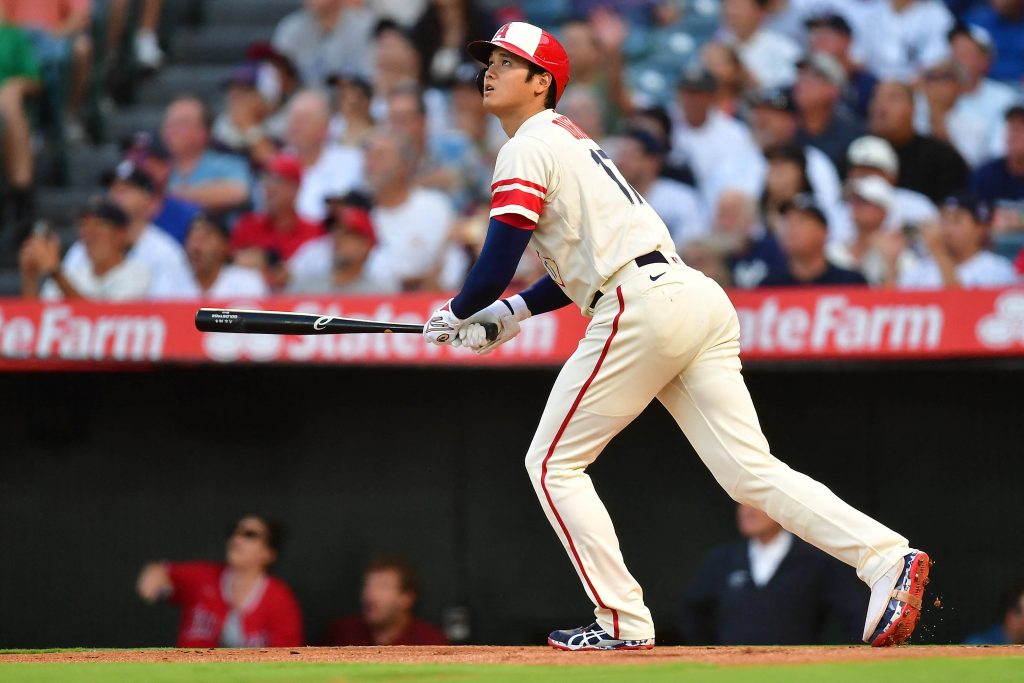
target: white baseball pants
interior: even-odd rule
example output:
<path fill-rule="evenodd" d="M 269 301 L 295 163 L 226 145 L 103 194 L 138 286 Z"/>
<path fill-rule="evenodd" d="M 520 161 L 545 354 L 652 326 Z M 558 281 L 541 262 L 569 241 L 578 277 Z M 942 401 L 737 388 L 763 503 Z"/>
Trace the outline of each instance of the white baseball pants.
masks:
<path fill-rule="evenodd" d="M 738 318 L 730 301 L 717 283 L 683 264 L 653 264 L 641 268 L 631 261 L 606 283 L 587 331 L 555 382 L 525 462 L 541 504 L 594 604 L 598 623 L 617 639 L 654 638 L 654 626 L 640 587 L 625 566 L 611 519 L 585 471 L 612 438 L 657 397 L 673 416 L 695 450 L 721 486 L 736 501 L 759 508 L 791 532 L 851 566 L 869 587 L 909 551 L 908 540 L 842 501 L 825 486 L 790 468 L 771 454 L 741 374 Z"/>

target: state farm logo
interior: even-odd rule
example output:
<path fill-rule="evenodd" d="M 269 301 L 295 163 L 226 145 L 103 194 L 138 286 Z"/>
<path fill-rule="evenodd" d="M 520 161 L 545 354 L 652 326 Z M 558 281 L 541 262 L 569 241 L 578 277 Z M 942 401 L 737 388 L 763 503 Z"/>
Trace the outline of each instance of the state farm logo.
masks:
<path fill-rule="evenodd" d="M 1003 294 L 996 300 L 994 312 L 980 320 L 976 327 L 976 333 L 979 341 L 985 346 L 995 349 L 1005 349 L 1018 344 L 1024 346 L 1024 291 L 1011 291 Z"/>

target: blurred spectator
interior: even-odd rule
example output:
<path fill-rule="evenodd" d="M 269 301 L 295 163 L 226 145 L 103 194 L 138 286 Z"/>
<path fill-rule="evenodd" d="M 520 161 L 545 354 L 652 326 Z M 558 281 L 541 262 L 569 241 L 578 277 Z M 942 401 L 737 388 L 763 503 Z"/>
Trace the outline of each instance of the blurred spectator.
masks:
<path fill-rule="evenodd" d="M 588 86 L 578 85 L 567 90 L 566 94 L 561 97 L 558 104 L 558 110 L 573 121 L 577 126 L 600 145 L 604 144 L 610 129 L 603 112 L 603 103 L 597 90 Z"/>
<path fill-rule="evenodd" d="M 145 70 L 156 70 L 162 66 L 165 56 L 159 44 L 157 33 L 164 0 L 140 0 L 141 7 L 138 23 L 132 42 L 134 61 Z M 128 19 L 131 0 L 107 0 L 106 51 L 108 60 L 113 64 Z"/>
<path fill-rule="evenodd" d="M 895 196 L 894 188 L 882 177 L 872 175 L 853 179 L 848 184 L 850 215 L 855 231 L 855 237 L 847 242 L 830 241 L 826 248 L 826 257 L 833 263 L 841 267 L 861 272 L 871 285 L 895 286 L 900 274 L 914 267 L 917 259 L 907 246 L 903 231 L 891 231 L 886 228 L 887 216 L 894 204 Z"/>
<path fill-rule="evenodd" d="M 1006 82 L 1019 81 L 1024 70 L 1024 0 L 989 0 L 989 3 L 980 4 L 966 11 L 962 18 L 964 22 L 984 28 L 991 36 L 995 45 L 995 53 L 990 74 L 992 78 Z"/>
<path fill-rule="evenodd" d="M 363 179 L 363 158 L 360 150 L 330 142 L 329 129 L 331 116 L 329 102 L 322 92 L 315 90 L 304 90 L 293 97 L 289 105 L 286 140 L 289 149 L 300 161 L 302 169 L 302 181 L 296 201 L 296 211 L 305 221 L 320 222 L 326 217 L 324 200 L 327 196 L 342 194 L 359 185 Z"/>
<path fill-rule="evenodd" d="M 764 27 L 768 0 L 723 0 L 722 7 L 723 28 L 721 38 L 734 44 L 745 67 L 759 87 L 779 87 L 792 84 L 795 78 L 795 63 L 800 55 L 800 47 L 790 38 Z"/>
<path fill-rule="evenodd" d="M 171 173 L 167 186 L 167 193 L 199 205 L 206 211 L 214 213 L 237 209 L 249 201 L 252 181 L 246 162 L 241 158 L 214 151 L 209 147 L 210 133 L 206 108 L 200 100 L 192 96 L 182 96 L 168 104 L 160 134 L 171 156 Z"/>
<path fill-rule="evenodd" d="M 674 154 L 673 146 L 674 134 L 674 127 L 671 116 L 664 106 L 654 106 L 636 109 L 627 121 L 629 128 L 643 130 L 654 136 L 664 147 L 667 151 L 663 171 L 663 176 L 694 186 L 698 185 L 694 174 L 682 155 Z M 746 131 L 743 125 L 739 123 L 739 130 Z"/>
<path fill-rule="evenodd" d="M 456 69 L 462 61 L 466 44 L 470 41 L 491 36 L 496 28 L 485 12 L 472 0 L 431 0 L 419 18 L 410 30 L 410 35 L 419 52 L 422 69 L 419 80 L 423 84 L 445 88 L 450 87 L 454 79 Z"/>
<path fill-rule="evenodd" d="M 333 72 L 340 69 L 369 74 L 372 69 L 371 37 L 376 19 L 371 11 L 348 0 L 304 0 L 302 8 L 285 17 L 274 30 L 272 45 L 280 53 L 287 56 L 296 66 L 302 82 L 308 87 L 319 85 Z"/>
<path fill-rule="evenodd" d="M 847 567 L 792 535 L 764 513 L 741 504 L 737 510 L 738 529 L 745 540 L 716 547 L 708 552 L 685 594 L 680 625 L 684 641 L 687 645 L 802 645 L 822 643 L 833 628 L 841 642 L 860 643 L 862 618 L 868 596 L 867 592 Z"/>
<path fill-rule="evenodd" d="M 564 24 L 559 33 L 559 39 L 566 51 L 571 65 L 571 79 L 560 101 L 564 102 L 577 89 L 588 89 L 601 107 L 602 130 L 617 130 L 620 116 L 628 116 L 631 112 L 633 104 L 623 77 L 623 62 L 622 45 L 630 28 L 623 18 L 607 7 L 599 7 L 590 13 L 589 20 L 575 19 Z M 592 137 L 597 141 L 596 132 L 583 128 Z M 584 122 L 573 119 L 582 127 Z"/>
<path fill-rule="evenodd" d="M 115 301 L 144 298 L 149 290 L 151 282 L 150 272 L 143 262 L 127 259 L 129 217 L 115 204 L 104 197 L 92 197 L 80 213 L 78 230 L 84 256 L 70 264 L 61 264 L 59 236 L 51 232 L 43 231 L 28 238 L 22 246 L 19 258 L 23 297 L 30 299 L 64 300 L 87 299 Z"/>
<path fill-rule="evenodd" d="M 214 142 L 231 152 L 248 158 L 259 168 L 277 151 L 267 126 L 270 107 L 257 88 L 261 65 L 249 62 L 236 68 L 224 85 L 226 91 L 223 110 L 214 121 L 211 134 Z"/>
<path fill-rule="evenodd" d="M 427 8 L 431 0 L 366 0 L 365 4 L 373 11 L 376 16 L 392 21 L 403 27 L 409 27 L 416 23 Z"/>
<path fill-rule="evenodd" d="M 846 150 L 852 141 L 864 134 L 864 126 L 846 108 L 841 101 L 842 93 L 847 84 L 847 77 L 842 65 L 826 52 L 810 53 L 798 63 L 798 76 L 793 92 L 793 99 L 799 115 L 800 127 L 796 138 L 803 144 L 812 146 L 824 152 L 837 170 L 844 171 Z"/>
<path fill-rule="evenodd" d="M 678 87 L 678 95 L 681 117 L 673 122 L 670 161 L 677 166 L 688 165 L 707 206 L 714 206 L 718 194 L 723 188 L 740 187 L 753 194 L 759 192 L 763 179 L 763 164 L 753 138 L 745 125 L 715 108 L 717 82 L 708 70 L 699 65 L 692 65 L 682 74 Z M 729 155 L 723 155 L 722 150 L 729 150 Z"/>
<path fill-rule="evenodd" d="M 767 166 L 764 188 L 760 196 L 759 213 L 764 225 L 769 231 L 777 233 L 781 228 L 783 210 L 799 195 L 805 194 L 813 195 L 813 186 L 808 177 L 807 159 L 803 148 L 794 143 L 771 146 L 767 149 L 764 156 Z"/>
<path fill-rule="evenodd" d="M 172 170 L 170 154 L 159 135 L 142 132 L 134 135 L 130 141 L 126 160 L 142 170 L 152 180 L 159 198 L 156 213 L 151 220 L 153 224 L 162 229 L 183 245 L 186 234 L 195 215 L 201 211 L 198 204 L 166 194 Z"/>
<path fill-rule="evenodd" d="M 368 144 L 366 160 L 366 179 L 373 196 L 374 208 L 371 215 L 378 242 L 367 265 L 368 276 L 383 281 L 398 280 L 403 290 L 436 289 L 438 281 L 451 283 L 464 276 L 465 255 L 460 266 L 457 258 L 450 257 L 448 241 L 452 231 L 455 214 L 450 200 L 446 195 L 436 190 L 415 186 L 413 182 L 417 155 L 413 142 L 404 134 L 389 129 L 374 132 Z"/>
<path fill-rule="evenodd" d="M 741 190 L 730 190 L 723 191 L 719 197 L 713 222 L 713 240 L 725 253 L 731 282 L 734 286 L 745 289 L 756 287 L 770 271 L 784 268 L 786 260 L 775 236 L 758 219 L 758 207 L 755 198 Z"/>
<path fill-rule="evenodd" d="M 397 283 L 392 280 L 383 280 L 373 276 L 364 269 L 377 240 L 369 210 L 369 202 L 356 192 L 345 196 L 328 198 L 329 214 L 325 222 L 329 230 L 329 234 L 309 241 L 302 245 L 288 262 L 289 277 L 288 292 L 310 294 L 389 294 L 398 291 Z"/>
<path fill-rule="evenodd" d="M 26 235 L 34 217 L 33 212 L 34 206 L 32 185 L 33 175 L 33 162 L 30 123 L 26 110 L 26 97 L 39 91 L 40 83 L 40 71 L 32 46 L 22 29 L 5 23 L 4 6 L 0 4 L 0 101 L 0 126 L 2 134 L 6 187 L 4 201 L 0 206 L 0 226 L 7 224 L 3 212 L 4 205 L 9 204 L 18 242 Z"/>
<path fill-rule="evenodd" d="M 743 99 L 745 91 L 754 85 L 754 80 L 743 64 L 735 47 L 724 42 L 713 40 L 705 44 L 701 51 L 701 60 L 718 83 L 716 104 L 717 110 L 738 118 L 743 104 Z"/>
<path fill-rule="evenodd" d="M 408 34 L 395 24 L 383 20 L 375 29 L 374 44 L 375 68 L 373 72 L 373 92 L 375 98 L 370 109 L 375 119 L 380 120 L 387 116 L 387 97 L 397 89 L 419 83 L 421 59 Z"/>
<path fill-rule="evenodd" d="M 304 180 L 302 166 L 297 158 L 281 153 L 271 159 L 261 179 L 261 187 L 265 200 L 265 211 L 248 213 L 238 219 L 230 240 L 235 263 L 244 267 L 263 271 L 276 289 L 284 284 L 280 277 L 281 266 L 305 243 L 324 234 L 319 222 L 308 221 L 296 212 L 296 199 Z"/>
<path fill-rule="evenodd" d="M 192 277 L 192 287 L 187 291 L 157 293 L 164 298 L 190 298 L 199 297 L 215 299 L 238 297 L 263 297 L 269 294 L 268 288 L 259 270 L 237 266 L 230 262 L 230 231 L 224 219 L 199 213 L 192 222 L 188 231 L 185 247 Z"/>
<path fill-rule="evenodd" d="M 934 138 L 920 135 L 914 131 L 914 101 L 912 88 L 908 85 L 894 81 L 887 81 L 879 84 L 872 99 L 869 111 L 869 128 L 871 133 L 888 141 L 896 152 L 899 169 L 898 185 L 922 193 L 935 203 L 966 187 L 968 169 L 966 163 L 953 147 Z"/>
<path fill-rule="evenodd" d="M 1013 88 L 988 77 L 991 69 L 995 48 L 991 35 L 981 26 L 958 23 L 948 34 L 953 59 L 965 70 L 966 81 L 958 103 L 958 109 L 968 112 L 983 120 L 991 122 L 999 120 L 1007 109 L 1014 103 L 1016 95 Z"/>
<path fill-rule="evenodd" d="M 187 562 L 157 562 L 146 565 L 137 580 L 136 592 L 146 602 L 168 601 L 180 605 L 182 612 L 176 643 L 178 647 L 210 648 L 216 647 L 296 647 L 304 645 L 302 618 L 300 607 L 287 584 L 268 574 L 268 569 L 279 559 L 284 532 L 280 525 L 266 518 L 250 515 L 241 518 L 230 530 L 226 546 L 226 561 L 222 563 L 197 561 Z"/>
<path fill-rule="evenodd" d="M 732 286 L 731 274 L 724 254 L 720 246 L 714 240 L 707 238 L 699 238 L 684 244 L 678 248 L 678 253 L 688 266 L 702 273 L 713 280 L 725 289 Z"/>
<path fill-rule="evenodd" d="M 463 63 L 457 70 L 455 80 L 450 92 L 450 102 L 449 109 L 454 128 L 469 138 L 476 150 L 477 156 L 482 167 L 493 168 L 493 164 L 502 145 L 508 140 L 508 136 L 501 128 L 500 122 L 497 117 L 491 116 L 484 106 L 477 82 L 478 65 Z M 484 172 L 478 175 L 477 182 L 485 198 L 490 191 L 490 173 Z"/>
<path fill-rule="evenodd" d="M 68 88 L 64 126 L 66 138 L 71 142 L 80 142 L 85 136 L 79 116 L 88 88 L 92 70 L 93 46 L 89 32 L 92 8 L 92 0 L 3 0 L 3 15 L 6 21 L 24 28 L 31 39 L 48 88 Z M 64 75 L 68 64 L 71 68 L 69 77 Z"/>
<path fill-rule="evenodd" d="M 960 98 L 966 87 L 967 81 L 966 71 L 962 66 L 950 59 L 930 67 L 923 72 L 921 90 L 915 102 L 915 128 L 918 133 L 932 136 L 953 146 L 967 163 L 973 167 L 990 158 L 989 148 L 993 137 L 993 121 L 986 120 L 960 106 Z"/>
<path fill-rule="evenodd" d="M 813 197 L 805 194 L 799 196 L 782 210 L 783 219 L 779 240 L 787 261 L 785 267 L 771 270 L 760 283 L 760 287 L 804 286 L 811 285 L 867 285 L 866 279 L 860 273 L 839 267 L 827 260 L 825 253 L 825 245 L 827 240 L 828 224 L 825 214 L 814 202 Z"/>
<path fill-rule="evenodd" d="M 447 641 L 443 633 L 433 625 L 415 617 L 414 609 L 419 596 L 419 584 L 415 571 L 409 562 L 402 557 L 387 556 L 373 559 L 364 572 L 361 613 L 337 620 L 328 626 L 322 644 L 329 646 L 342 646 L 445 645 Z"/>
<path fill-rule="evenodd" d="M 462 209 L 478 198 L 476 179 L 488 173 L 470 139 L 460 131 L 450 128 L 428 132 L 426 108 L 421 90 L 416 85 L 410 84 L 392 91 L 388 97 L 388 122 L 391 129 L 405 136 L 412 143 L 417 159 L 416 183 L 420 185 L 444 191 L 455 199 L 456 205 Z"/>
<path fill-rule="evenodd" d="M 268 107 L 268 114 L 264 122 L 264 130 L 276 142 L 284 140 L 287 124 L 287 106 L 292 98 L 301 88 L 298 71 L 294 64 L 287 56 L 276 51 L 270 43 L 257 42 L 250 45 L 246 53 L 246 62 L 258 65 L 256 88 Z"/>
<path fill-rule="evenodd" d="M 1024 104 L 1016 104 L 1007 110 L 1005 117 L 1006 123 L 1006 156 L 992 161 L 976 170 L 972 175 L 970 183 L 972 192 L 980 198 L 995 205 L 994 228 L 999 231 L 1024 229 Z"/>
<path fill-rule="evenodd" d="M 632 130 L 616 141 L 614 157 L 615 164 L 627 182 L 634 187 L 664 221 L 676 245 L 681 245 L 708 234 L 709 228 L 699 195 L 693 188 L 682 183 L 661 176 L 666 151 L 660 142 L 648 132 L 641 130 Z"/>
<path fill-rule="evenodd" d="M 1000 602 L 1001 615 L 1002 621 L 987 630 L 969 636 L 964 643 L 968 645 L 1024 645 L 1024 581 L 1012 586 L 1003 593 Z"/>
<path fill-rule="evenodd" d="M 327 84 L 335 88 L 336 110 L 331 119 L 329 127 L 330 140 L 346 147 L 359 148 L 363 146 L 374 129 L 375 123 L 370 111 L 370 106 L 373 98 L 372 87 L 367 79 L 356 74 L 334 74 L 327 79 Z"/>
<path fill-rule="evenodd" d="M 924 226 L 921 230 L 921 237 L 930 254 L 913 268 L 902 273 L 898 285 L 904 289 L 1001 287 L 1015 283 L 1017 279 L 1012 262 L 986 249 L 989 240 L 991 209 L 986 203 L 971 195 L 958 195 L 948 198 L 942 207 L 940 224 Z"/>
<path fill-rule="evenodd" d="M 881 79 L 909 82 L 924 70 L 947 58 L 949 54 L 947 35 L 954 23 L 952 15 L 940 0 L 879 0 L 871 5 L 864 18 L 865 35 L 858 37 L 865 67 Z"/>
<path fill-rule="evenodd" d="M 863 119 L 867 116 L 869 103 L 877 82 L 876 77 L 852 57 L 853 32 L 849 22 L 840 14 L 822 14 L 807 20 L 809 50 L 813 53 L 824 53 L 830 55 L 842 66 L 846 76 L 846 85 L 843 90 L 842 100 L 858 118 Z"/>
<path fill-rule="evenodd" d="M 840 200 L 841 186 L 836 167 L 825 153 L 819 149 L 800 140 L 797 114 L 793 99 L 787 91 L 779 89 L 761 89 L 751 96 L 751 126 L 754 138 L 761 149 L 765 151 L 782 146 L 798 146 L 806 159 L 805 170 L 810 186 L 818 204 L 828 211 L 832 211 Z"/>

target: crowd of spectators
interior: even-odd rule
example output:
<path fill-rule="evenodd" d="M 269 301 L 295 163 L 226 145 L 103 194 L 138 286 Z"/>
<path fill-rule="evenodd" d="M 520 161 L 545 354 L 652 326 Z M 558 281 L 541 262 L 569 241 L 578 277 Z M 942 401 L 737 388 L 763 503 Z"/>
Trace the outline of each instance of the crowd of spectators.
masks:
<path fill-rule="evenodd" d="M 79 241 L 54 265 L 52 238 L 39 229 L 24 240 L 20 258 L 25 296 L 220 297 L 339 292 L 382 293 L 456 288 L 479 252 L 486 228 L 491 168 L 505 135 L 483 108 L 465 42 L 490 35 L 505 20 L 530 20 L 552 29 L 569 52 L 573 77 L 558 107 L 598 142 L 665 221 L 683 259 L 731 288 L 823 284 L 903 288 L 1003 286 L 1024 279 L 1024 0 L 957 2 L 934 0 L 732 0 L 478 1 L 296 0 L 295 10 L 280 21 L 269 42 L 251 44 L 213 102 L 182 92 L 167 108 L 159 131 L 141 131 L 128 142 L 106 199 L 128 216 L 121 235 L 134 284 L 125 287 L 122 267 L 93 264 L 88 229 L 120 219 L 96 198 L 82 214 Z M 70 70 L 67 121 L 77 117 L 80 61 L 90 59 L 88 0 L 43 3 L 3 0 L 5 48 L 0 54 L 0 94 L 9 205 L 20 225 L 31 218 L 31 152 L 25 145 L 25 107 L 58 45 Z M 160 2 L 148 2 L 133 44 L 138 61 L 157 69 L 165 60 L 152 28 Z M 519 269 L 524 282 L 544 273 L 530 254 Z"/>

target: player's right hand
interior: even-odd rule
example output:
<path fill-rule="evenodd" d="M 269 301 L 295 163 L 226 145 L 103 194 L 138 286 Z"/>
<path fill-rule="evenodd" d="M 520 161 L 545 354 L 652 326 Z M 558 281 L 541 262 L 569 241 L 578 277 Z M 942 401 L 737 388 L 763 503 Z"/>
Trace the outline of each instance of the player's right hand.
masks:
<path fill-rule="evenodd" d="M 484 355 L 518 335 L 520 331 L 519 321 L 531 316 L 521 296 L 516 295 L 496 302 L 467 318 L 459 330 L 459 338 L 462 345 L 471 349 L 479 355 Z M 473 323 L 492 323 L 498 326 L 498 336 L 493 340 L 488 340 L 483 325 Z"/>

